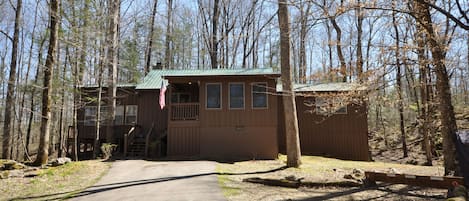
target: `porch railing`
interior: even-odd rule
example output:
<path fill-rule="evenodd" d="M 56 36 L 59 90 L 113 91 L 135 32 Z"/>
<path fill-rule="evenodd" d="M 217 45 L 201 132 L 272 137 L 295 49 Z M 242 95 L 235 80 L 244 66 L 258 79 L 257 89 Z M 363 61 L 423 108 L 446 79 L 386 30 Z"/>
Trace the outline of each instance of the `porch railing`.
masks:
<path fill-rule="evenodd" d="M 172 103 L 171 106 L 171 116 L 170 116 L 172 121 L 194 120 L 199 120 L 199 103 Z"/>

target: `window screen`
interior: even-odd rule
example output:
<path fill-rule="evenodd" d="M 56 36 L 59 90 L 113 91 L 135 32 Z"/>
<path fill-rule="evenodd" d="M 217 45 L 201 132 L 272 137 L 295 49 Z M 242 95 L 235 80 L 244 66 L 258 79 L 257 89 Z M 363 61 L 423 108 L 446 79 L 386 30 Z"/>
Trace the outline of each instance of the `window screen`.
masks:
<path fill-rule="evenodd" d="M 230 108 L 233 109 L 239 109 L 244 108 L 244 84 L 240 83 L 230 83 L 229 88 Z"/>
<path fill-rule="evenodd" d="M 252 86 L 252 99 L 253 97 L 252 103 L 252 107 L 255 108 L 267 108 L 267 84 L 265 83 L 254 83 Z"/>
<path fill-rule="evenodd" d="M 206 108 L 217 109 L 221 108 L 221 84 L 207 84 L 206 87 Z"/>

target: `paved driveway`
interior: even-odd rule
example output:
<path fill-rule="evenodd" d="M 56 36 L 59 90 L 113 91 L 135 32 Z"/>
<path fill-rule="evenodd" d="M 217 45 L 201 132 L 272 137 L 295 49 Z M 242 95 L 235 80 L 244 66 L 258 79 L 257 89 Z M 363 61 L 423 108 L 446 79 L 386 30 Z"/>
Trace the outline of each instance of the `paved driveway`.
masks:
<path fill-rule="evenodd" d="M 217 180 L 217 176 L 215 173 L 216 162 L 204 161 L 173 161 L 165 162 L 137 160 L 127 160 L 114 162 L 109 172 L 100 181 L 90 188 L 77 195 L 73 200 L 89 200 L 93 201 L 122 200 L 159 200 L 157 201 L 170 200 L 226 200 L 223 196 Z"/>

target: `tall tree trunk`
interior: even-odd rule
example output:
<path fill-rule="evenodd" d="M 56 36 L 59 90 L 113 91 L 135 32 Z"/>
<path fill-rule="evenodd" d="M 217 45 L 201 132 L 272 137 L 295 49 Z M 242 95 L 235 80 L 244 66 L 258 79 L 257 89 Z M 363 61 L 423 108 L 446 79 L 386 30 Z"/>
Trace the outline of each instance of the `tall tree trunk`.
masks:
<path fill-rule="evenodd" d="M 32 125 L 34 116 L 35 106 L 36 105 L 35 101 L 36 91 L 36 87 L 33 87 L 30 94 L 31 94 L 31 100 L 29 108 L 29 116 L 27 129 L 26 136 L 26 144 L 28 155 L 30 152 L 29 147 L 32 136 L 31 137 L 32 129 Z M 34 85 L 38 85 L 39 79 L 39 75 L 41 68 L 43 60 L 42 57 L 42 52 L 46 39 L 45 37 L 42 37 L 41 41 L 40 41 L 38 57 L 38 64 L 36 68 L 35 76 L 34 81 Z"/>
<path fill-rule="evenodd" d="M 98 79 L 98 88 L 96 114 L 96 118 L 95 127 L 96 129 L 94 143 L 93 156 L 91 157 L 96 158 L 99 152 L 100 129 L 101 125 L 101 111 L 102 103 L 101 105 L 102 97 L 102 81 L 103 67 L 101 66 L 99 66 Z M 108 90 L 110 90 L 109 87 Z"/>
<path fill-rule="evenodd" d="M 425 0 L 416 0 L 416 4 L 414 12 L 416 15 L 417 23 L 420 23 L 424 29 L 426 34 L 426 40 L 431 51 L 437 80 L 436 81 L 437 96 L 439 101 L 439 105 L 441 125 L 441 131 L 443 138 L 443 149 L 444 159 L 445 175 L 460 175 L 459 163 L 455 147 L 456 135 L 457 128 L 455 116 L 451 98 L 451 90 L 449 80 L 449 78 L 445 64 L 445 53 L 441 43 L 437 41 L 438 37 L 434 30 L 429 7 Z"/>
<path fill-rule="evenodd" d="M 165 67 L 168 69 L 173 67 L 169 67 L 172 66 L 172 42 L 173 44 L 172 37 L 172 19 L 173 11 L 172 13 L 173 2 L 172 0 L 168 0 L 167 17 L 166 37 L 165 40 Z"/>
<path fill-rule="evenodd" d="M 426 64 L 427 59 L 425 56 L 425 39 L 424 35 L 425 35 L 423 27 L 419 24 L 417 24 L 417 31 L 416 35 L 417 51 L 419 69 L 420 93 L 421 106 L 420 111 L 420 125 L 419 129 L 421 134 L 423 137 L 423 147 L 425 152 L 426 158 L 426 165 L 432 165 L 432 156 L 430 138 L 428 130 L 428 125 L 430 124 L 429 113 L 429 108 L 428 101 L 429 101 L 427 81 L 427 68 Z"/>
<path fill-rule="evenodd" d="M 340 69 L 339 69 L 342 80 L 340 81 L 345 82 L 347 81 L 347 69 L 345 59 L 342 50 L 342 45 L 341 38 L 342 32 L 340 26 L 337 24 L 335 16 L 332 16 L 330 19 L 331 23 L 333 26 L 336 32 L 336 46 L 337 52 L 339 59 L 340 65 Z"/>
<path fill-rule="evenodd" d="M 157 6 L 158 0 L 153 0 L 153 4 L 152 15 L 150 19 L 150 31 L 147 38 L 148 42 L 146 49 L 145 66 L 145 70 L 144 68 L 145 74 L 145 75 L 148 74 L 151 68 L 151 58 L 153 41 L 154 29 L 154 24 L 156 16 Z"/>
<path fill-rule="evenodd" d="M 5 104 L 4 125 L 3 129 L 2 158 L 7 159 L 11 159 L 11 148 L 12 150 L 11 143 L 11 127 L 12 123 L 11 118 L 12 116 L 15 97 L 15 89 L 16 77 L 17 65 L 18 45 L 20 28 L 21 14 L 22 4 L 22 0 L 17 0 L 16 12 L 15 13 L 14 33 L 13 37 L 12 46 L 11 60 L 8 84 L 7 91 L 7 95 Z"/>
<path fill-rule="evenodd" d="M 278 16 L 280 32 L 280 41 L 281 63 L 282 84 L 284 93 L 288 95 L 283 96 L 284 112 L 285 117 L 286 133 L 287 159 L 287 167 L 299 167 L 301 163 L 301 155 L 299 137 L 298 129 L 297 114 L 295 102 L 295 96 L 292 85 L 292 75 L 290 63 L 290 23 L 287 0 L 278 0 Z"/>
<path fill-rule="evenodd" d="M 69 55 L 69 48 L 70 47 L 66 46 L 65 51 L 65 60 L 63 65 L 62 78 L 62 82 L 61 99 L 61 103 L 59 115 L 59 142 L 58 157 L 63 157 L 64 155 L 64 140 L 65 142 L 63 124 L 65 105 L 66 87 L 65 89 L 66 83 L 66 79 L 67 68 L 70 56 Z"/>
<path fill-rule="evenodd" d="M 118 54 L 118 50 L 119 40 L 118 35 L 119 19 L 120 11 L 119 13 L 120 5 L 120 0 L 109 0 L 110 10 L 110 15 L 109 32 L 108 53 L 108 60 L 109 64 L 108 73 L 109 73 L 108 80 L 108 106 L 107 104 L 108 113 L 106 133 L 106 138 L 107 142 L 114 143 L 114 123 L 116 103 L 116 98 L 117 86 L 116 88 L 117 80 Z"/>
<path fill-rule="evenodd" d="M 50 97 L 52 89 L 52 79 L 53 71 L 56 60 L 56 50 L 58 42 L 58 32 L 60 24 L 59 19 L 59 10 L 60 4 L 59 0 L 51 0 L 50 5 L 50 24 L 49 31 L 50 29 L 49 45 L 46 63 L 44 67 L 44 78 L 42 98 L 42 109 L 41 134 L 39 148 L 37 157 L 34 163 L 38 165 L 45 165 L 48 160 L 48 154 L 50 130 L 51 121 L 49 121 L 51 114 L 51 101 Z"/>
<path fill-rule="evenodd" d="M 362 83 L 364 79 L 363 74 L 363 62 L 362 43 L 362 34 L 363 18 L 364 18 L 362 9 L 361 0 L 359 0 L 357 1 L 358 5 L 356 9 L 357 21 L 357 60 L 356 65 L 357 71 L 357 75 L 359 83 Z"/>
<path fill-rule="evenodd" d="M 401 67 L 400 42 L 399 44 L 400 36 L 398 27 L 398 23 L 396 19 L 396 13 L 394 10 L 392 13 L 392 18 L 393 26 L 395 33 L 395 45 L 396 51 L 395 49 L 396 65 L 396 87 L 398 98 L 397 102 L 398 106 L 399 119 L 402 145 L 403 156 L 404 158 L 408 156 L 405 127 L 404 120 L 403 107 L 402 88 L 401 75 L 402 75 L 401 71 Z M 394 6 L 396 4 L 393 4 L 393 8 Z"/>
<path fill-rule="evenodd" d="M 25 138 L 25 152 L 23 158 L 25 160 L 31 160 L 29 156 L 29 151 L 30 133 L 30 129 L 33 113 L 32 114 L 34 103 L 34 96 L 35 95 L 31 94 L 31 103 L 33 106 L 30 107 L 31 111 L 28 113 L 30 113 L 29 122 L 27 122 L 28 126 L 27 125 L 27 130 Z M 29 50 L 29 54 L 25 82 L 26 87 L 28 84 L 29 76 L 31 69 L 32 56 L 34 44 L 34 42 L 31 42 Z M 40 1 L 36 2 L 34 19 L 33 30 L 31 36 L 31 41 L 35 40 L 35 33 L 37 25 L 38 9 L 39 2 Z M 21 108 L 25 107 L 24 106 L 25 99 L 27 90 L 24 90 L 22 97 L 21 104 Z M 43 50 L 42 49 L 43 42 L 42 42 L 39 50 Z M 40 63 L 42 59 L 38 58 L 38 63 Z M 38 74 L 39 71 L 36 71 L 36 75 Z M 36 83 L 37 79 L 37 76 L 36 76 L 35 81 Z M 35 87 L 31 90 L 35 91 Z M 37 70 L 39 69 L 39 65 L 38 64 Z"/>
<path fill-rule="evenodd" d="M 220 13 L 219 5 L 220 1 L 221 0 L 214 0 L 213 14 L 212 17 L 212 31 L 210 47 L 210 58 L 212 70 L 218 68 L 218 21 Z"/>
<path fill-rule="evenodd" d="M 333 71 L 333 63 L 332 46 L 332 37 L 331 28 L 328 22 L 325 23 L 326 26 L 328 46 L 328 55 L 329 65 L 328 67 L 326 81 L 332 82 L 335 81 L 336 77 L 336 73 L 334 72 Z"/>
<path fill-rule="evenodd" d="M 311 4 L 307 3 L 308 4 L 306 8 L 303 7 L 305 3 L 301 3 L 300 12 L 300 34 L 299 55 L 299 79 L 300 83 L 306 83 L 306 39 L 308 32 L 308 28 L 307 24 L 309 17 L 310 13 Z"/>

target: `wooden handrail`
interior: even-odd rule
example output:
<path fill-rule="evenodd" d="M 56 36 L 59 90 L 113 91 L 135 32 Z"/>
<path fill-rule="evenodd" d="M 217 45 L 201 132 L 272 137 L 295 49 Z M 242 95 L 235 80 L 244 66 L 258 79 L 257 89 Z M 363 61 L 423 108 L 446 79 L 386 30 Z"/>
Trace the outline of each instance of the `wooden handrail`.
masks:
<path fill-rule="evenodd" d="M 183 120 L 198 120 L 199 116 L 199 103 L 172 103 L 171 106 L 170 116 L 170 120 L 174 121 Z"/>
<path fill-rule="evenodd" d="M 149 131 L 146 136 L 145 143 L 145 157 L 149 157 L 148 156 L 149 142 L 150 136 L 152 132 L 154 126 L 154 122 L 152 122 L 152 125 Z"/>
<path fill-rule="evenodd" d="M 129 129 L 128 133 L 124 134 L 124 157 L 128 156 L 127 155 L 128 145 L 128 137 L 132 134 L 135 129 L 135 126 L 132 126 L 130 130 Z"/>

